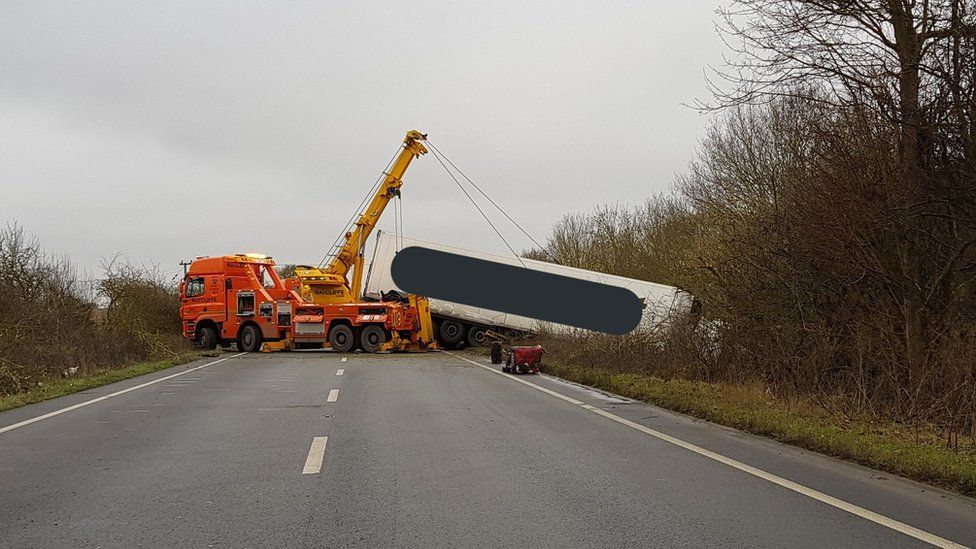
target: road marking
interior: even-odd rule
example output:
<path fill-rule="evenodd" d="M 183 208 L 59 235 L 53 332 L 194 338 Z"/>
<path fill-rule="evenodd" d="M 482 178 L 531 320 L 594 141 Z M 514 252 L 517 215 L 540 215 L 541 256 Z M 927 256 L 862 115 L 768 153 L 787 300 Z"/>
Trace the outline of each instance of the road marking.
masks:
<path fill-rule="evenodd" d="M 336 376 L 340 376 L 344 375 L 344 369 L 338 369 L 336 373 Z"/>
<path fill-rule="evenodd" d="M 337 389 L 332 389 L 329 393 L 327 398 L 327 402 L 332 403 L 332 402 L 336 402 L 338 399 L 339 394 L 339 390 Z"/>
<path fill-rule="evenodd" d="M 448 351 L 441 351 L 459 359 L 533 388 L 579 406 L 584 409 L 651 436 L 767 481 L 797 493 L 922 541 L 941 548 L 965 549 L 965 546 L 880 514 L 749 465 L 629 420 L 604 410 L 560 394 L 549 389 L 504 373 L 498 370 Z"/>
<path fill-rule="evenodd" d="M 560 399 L 578 406 L 585 404 L 583 402 L 561 394 L 544 387 L 540 386 L 511 375 L 503 373 L 498 369 L 487 366 L 468 359 L 459 355 L 446 351 L 441 350 L 445 353 L 470 363 L 495 374 L 500 375 L 507 379 L 518 382 Z"/>
<path fill-rule="evenodd" d="M 220 359 L 174 374 L 106 395 L 89 400 L 32 418 L 10 425 L 0 428 L 0 434 L 7 432 L 56 416 L 84 407 L 118 396 L 190 373 L 219 363 L 243 355 L 247 353 L 238 353 L 238 354 Z"/>
<path fill-rule="evenodd" d="M 341 358 L 341 362 L 343 362 L 343 363 L 347 361 L 347 359 L 348 358 L 345 357 Z"/>
<path fill-rule="evenodd" d="M 322 436 L 318 437 L 314 437 L 303 469 L 302 474 L 316 474 L 320 472 L 325 455 L 326 446 L 328 438 L 327 436 Z"/>

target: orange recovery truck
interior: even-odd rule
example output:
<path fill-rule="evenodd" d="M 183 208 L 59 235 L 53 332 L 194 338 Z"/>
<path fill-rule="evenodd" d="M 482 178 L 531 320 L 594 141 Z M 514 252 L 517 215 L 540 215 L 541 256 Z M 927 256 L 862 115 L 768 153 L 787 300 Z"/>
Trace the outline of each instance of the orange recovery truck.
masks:
<path fill-rule="evenodd" d="M 181 313 L 183 336 L 207 349 L 235 343 L 241 351 L 274 350 L 328 346 L 337 351 L 422 351 L 437 348 L 428 300 L 423 296 L 395 293 L 381 296 L 379 301 L 367 300 L 362 294 L 365 243 L 391 200 L 399 197 L 404 175 L 412 160 L 428 152 L 424 146 L 425 134 L 412 130 L 407 132 L 394 159 L 363 202 L 364 206 L 351 220 L 351 224 L 336 241 L 336 249 L 325 266 L 295 266 L 296 277 L 283 281 L 279 276 L 270 257 L 257 254 L 242 254 L 218 257 L 201 257 L 192 262 L 181 287 Z"/>
<path fill-rule="evenodd" d="M 329 347 L 340 352 L 349 352 L 358 349 L 368 352 L 404 350 L 422 350 L 432 337 L 421 329 L 421 315 L 430 313 L 397 301 L 322 304 L 306 301 L 279 277 L 272 258 L 257 254 L 238 254 L 218 257 L 199 257 L 191 263 L 184 280 L 180 283 L 182 335 L 206 349 L 236 344 L 240 351 L 279 350 Z"/>

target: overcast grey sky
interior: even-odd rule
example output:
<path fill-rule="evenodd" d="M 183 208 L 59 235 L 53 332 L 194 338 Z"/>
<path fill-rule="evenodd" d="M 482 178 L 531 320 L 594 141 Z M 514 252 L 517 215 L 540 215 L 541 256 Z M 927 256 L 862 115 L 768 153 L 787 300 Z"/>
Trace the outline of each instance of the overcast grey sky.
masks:
<path fill-rule="evenodd" d="M 653 192 L 666 190 L 691 157 L 707 119 L 680 104 L 705 96 L 704 66 L 721 64 L 722 46 L 714 31 L 716 1 L 566 2 L 184 2 L 7 2 L 0 11 L 0 222 L 17 221 L 39 238 L 49 253 L 68 254 L 79 267 L 92 270 L 102 258 L 122 252 L 134 263 L 154 262 L 174 274 L 179 259 L 244 251 L 265 251 L 283 262 L 318 262 L 409 128 L 420 130 L 539 239 L 564 213 L 586 211 L 601 203 L 638 204 Z M 413 162 L 403 189 L 404 229 L 409 236 L 493 251 L 505 248 L 430 155 Z M 531 244 L 502 223 L 516 250 Z M 392 228 L 392 210 L 380 227 Z"/>

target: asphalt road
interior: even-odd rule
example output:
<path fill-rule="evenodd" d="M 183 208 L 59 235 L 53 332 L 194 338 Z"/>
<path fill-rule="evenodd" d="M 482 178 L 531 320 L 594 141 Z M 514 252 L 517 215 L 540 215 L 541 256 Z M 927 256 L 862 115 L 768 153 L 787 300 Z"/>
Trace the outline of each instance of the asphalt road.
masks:
<path fill-rule="evenodd" d="M 976 546 L 976 501 L 971 499 L 543 376 L 509 376 L 493 372 L 474 354 L 375 355 L 316 353 L 279 353 L 203 361 L 0 414 L 0 547 L 653 547 L 675 546 L 786 547 L 907 547 L 954 542 Z"/>

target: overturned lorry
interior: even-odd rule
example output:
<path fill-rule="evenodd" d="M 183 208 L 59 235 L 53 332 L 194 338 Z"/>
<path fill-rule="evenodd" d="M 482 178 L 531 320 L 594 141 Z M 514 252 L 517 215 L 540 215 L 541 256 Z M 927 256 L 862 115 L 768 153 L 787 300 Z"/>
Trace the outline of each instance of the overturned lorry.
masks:
<path fill-rule="evenodd" d="M 394 258 L 399 250 L 412 246 L 417 246 L 515 266 L 524 266 L 530 269 L 626 288 L 643 300 L 645 306 L 638 330 L 655 331 L 667 329 L 676 318 L 695 314 L 700 307 L 693 295 L 675 287 L 524 258 L 518 258 L 419 240 L 377 231 L 372 258 L 368 268 L 365 289 L 366 296 L 376 298 L 400 291 L 392 277 L 391 270 Z M 428 299 L 434 325 L 433 330 L 439 344 L 447 349 L 465 344 L 475 346 L 484 345 L 489 331 L 509 335 L 527 334 L 536 331 L 542 326 L 539 321 L 531 318 L 437 299 Z M 549 324 L 547 328 L 555 331 L 572 329 L 565 326 Z"/>

